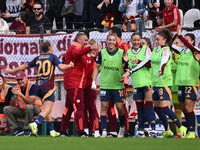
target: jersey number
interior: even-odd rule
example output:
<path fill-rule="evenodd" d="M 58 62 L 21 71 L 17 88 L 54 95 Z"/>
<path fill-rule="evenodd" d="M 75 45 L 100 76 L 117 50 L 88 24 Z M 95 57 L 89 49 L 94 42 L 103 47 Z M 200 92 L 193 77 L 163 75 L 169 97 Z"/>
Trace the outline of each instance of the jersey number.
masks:
<path fill-rule="evenodd" d="M 41 62 L 43 61 L 38 61 L 37 60 L 36 65 L 40 65 L 38 67 L 38 74 L 39 78 L 41 76 L 48 76 L 50 74 L 51 70 L 51 62 L 48 60 L 44 60 L 46 61 Z"/>

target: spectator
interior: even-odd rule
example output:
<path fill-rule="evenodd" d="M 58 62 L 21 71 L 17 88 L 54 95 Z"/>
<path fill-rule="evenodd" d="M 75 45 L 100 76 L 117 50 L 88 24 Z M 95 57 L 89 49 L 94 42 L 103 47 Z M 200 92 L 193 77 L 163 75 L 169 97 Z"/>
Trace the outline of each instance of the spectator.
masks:
<path fill-rule="evenodd" d="M 161 0 L 163 3 L 163 5 L 161 5 L 160 0 L 155 0 L 151 0 L 151 5 L 149 5 L 149 20 L 150 18 L 153 22 L 153 28 L 158 26 L 157 23 L 156 19 L 160 10 L 164 9 L 164 0 Z"/>
<path fill-rule="evenodd" d="M 44 29 L 46 33 L 46 34 L 50 34 L 51 32 L 51 27 L 49 19 L 43 14 L 43 5 L 41 3 L 37 2 L 33 5 L 33 9 L 34 15 L 29 16 L 27 20 L 26 33 L 27 34 L 39 34 L 40 32 L 40 25 L 42 24 L 44 25 Z"/>
<path fill-rule="evenodd" d="M 2 12 L 6 12 L 6 0 L 0 0 L 0 9 Z"/>
<path fill-rule="evenodd" d="M 46 2 L 46 10 L 45 15 L 49 18 L 51 25 L 51 29 L 53 26 L 53 22 L 55 18 L 56 27 L 57 31 L 63 30 L 63 17 L 61 15 L 62 8 L 64 4 L 65 0 L 56 0 L 56 2 L 55 4 L 55 0 L 42 0 L 43 3 Z"/>
<path fill-rule="evenodd" d="M 102 11 L 97 8 L 98 4 L 102 1 L 100 0 L 84 0 L 84 5 L 82 17 L 81 21 L 84 22 L 84 25 L 86 29 L 91 29 L 95 27 L 96 26 L 98 28 L 102 28 L 101 24 L 99 23 L 103 20 L 103 16 Z"/>
<path fill-rule="evenodd" d="M 2 17 L 2 12 L 0 8 L 0 34 L 7 34 L 9 31 L 9 27 L 7 23 Z"/>
<path fill-rule="evenodd" d="M 25 136 L 30 136 L 31 134 L 31 132 L 28 127 L 29 123 L 32 121 L 33 117 L 39 114 L 42 108 L 42 104 L 41 99 L 40 99 L 36 96 L 37 94 L 36 86 L 29 81 L 26 75 L 23 71 L 16 73 L 17 86 L 16 88 L 12 88 L 12 91 L 14 95 L 14 97 L 11 102 L 11 106 L 7 106 L 3 108 L 5 109 L 3 110 L 7 120 L 8 126 L 10 129 L 11 130 L 10 135 L 13 136 L 18 136 L 23 134 Z M 17 122 L 17 118 L 24 118 L 25 120 L 23 129 L 20 128 Z"/>
<path fill-rule="evenodd" d="M 144 33 L 145 29 L 143 19 L 143 14 L 145 11 L 146 4 L 147 5 L 151 5 L 150 2 L 150 0 L 120 0 L 119 9 L 119 11 L 123 12 L 124 14 L 125 21 L 123 25 L 123 29 L 125 32 L 138 31 L 139 31 L 139 26 L 141 22 L 142 25 L 142 30 Z"/>
<path fill-rule="evenodd" d="M 173 4 L 173 0 L 167 0 L 163 1 L 165 2 L 165 7 L 163 11 L 162 10 L 163 14 L 164 20 L 165 25 L 158 27 L 161 28 L 166 28 L 173 32 L 175 32 L 177 28 L 178 25 L 180 25 L 180 14 L 178 8 Z"/>
<path fill-rule="evenodd" d="M 15 19 L 15 18 L 19 17 L 19 13 L 20 13 L 22 9 L 22 5 L 21 0 L 6 0 L 6 12 L 2 14 L 4 15 L 1 17 L 5 18 L 6 21 L 11 24 Z"/>
<path fill-rule="evenodd" d="M 19 18 L 16 18 L 12 23 L 10 27 L 10 29 L 15 31 L 17 35 L 18 34 L 25 34 L 26 32 L 26 21 L 28 17 L 28 13 L 24 11 L 20 12 Z"/>
<path fill-rule="evenodd" d="M 120 28 L 121 30 L 123 20 L 122 16 L 122 12 L 119 11 L 118 8 L 120 1 L 121 0 L 103 0 L 97 7 L 98 9 L 102 9 L 102 10 L 105 15 L 105 17 L 101 24 L 105 27 L 104 28 L 103 31 L 105 32 L 110 28 L 114 26 L 116 26 Z"/>
<path fill-rule="evenodd" d="M 13 96 L 11 89 L 12 91 L 12 87 L 7 84 L 6 85 L 6 81 L 3 75 L 0 74 L 0 89 L 1 93 L 0 102 L 0 114 L 4 113 L 3 112 L 3 109 L 4 107 L 9 105 L 12 98 L 12 94 Z"/>
<path fill-rule="evenodd" d="M 101 46 L 97 44 L 91 45 L 93 46 L 88 46 L 88 38 L 86 34 L 81 32 L 77 34 L 75 38 L 73 43 L 64 56 L 64 59 L 66 64 L 71 61 L 75 62 L 74 63 L 74 68 L 65 71 L 64 74 L 64 87 L 66 91 L 66 99 L 65 108 L 66 108 L 62 117 L 61 126 L 61 132 L 66 132 L 66 130 L 68 126 L 69 121 L 71 117 L 72 112 L 75 111 L 75 125 L 78 136 L 86 136 L 86 134 L 84 131 L 84 125 L 83 127 L 84 119 L 84 88 L 86 85 L 86 78 L 85 74 L 87 73 L 86 63 L 86 55 L 84 55 L 88 53 L 93 49 L 99 49 L 102 47 Z"/>

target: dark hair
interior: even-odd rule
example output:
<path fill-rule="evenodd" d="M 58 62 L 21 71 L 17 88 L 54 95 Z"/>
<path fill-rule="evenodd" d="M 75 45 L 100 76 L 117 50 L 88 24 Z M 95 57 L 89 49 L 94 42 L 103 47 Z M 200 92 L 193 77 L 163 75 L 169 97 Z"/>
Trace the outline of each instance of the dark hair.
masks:
<path fill-rule="evenodd" d="M 42 10 L 44 7 L 42 3 L 38 1 L 39 2 L 35 2 L 33 6 L 36 4 L 42 5 L 41 6 Z"/>
<path fill-rule="evenodd" d="M 19 15 L 21 19 L 23 22 L 27 22 L 26 21 L 28 17 L 28 13 L 26 11 L 22 11 L 22 13 L 21 11 Z"/>
<path fill-rule="evenodd" d="M 113 34 L 109 34 L 108 36 L 107 34 L 106 42 L 110 36 L 114 36 L 115 38 L 117 37 Z"/>
<path fill-rule="evenodd" d="M 166 39 L 166 43 L 169 44 L 172 38 L 172 34 L 168 29 L 162 28 L 164 29 L 159 29 L 157 35 L 161 35 L 162 36 Z"/>
<path fill-rule="evenodd" d="M 0 76 L 2 78 L 3 82 L 3 87 L 4 85 L 6 82 L 6 81 L 3 75 L 1 73 Z"/>
<path fill-rule="evenodd" d="M 115 26 L 113 26 L 113 27 L 108 30 L 113 32 L 112 33 L 112 34 L 116 34 L 120 39 L 122 35 L 122 32 L 120 28 Z"/>
<path fill-rule="evenodd" d="M 40 42 L 40 48 L 41 52 L 47 53 L 49 49 L 49 48 L 51 45 L 51 43 L 50 42 L 43 39 L 41 39 Z"/>
<path fill-rule="evenodd" d="M 185 34 L 185 36 L 189 36 L 192 41 L 194 41 L 193 46 L 195 46 L 195 35 L 192 33 L 189 33 Z"/>
<path fill-rule="evenodd" d="M 138 32 L 134 32 L 131 36 L 131 40 L 133 36 L 137 35 L 141 38 L 140 34 Z"/>
<path fill-rule="evenodd" d="M 163 17 L 163 13 L 161 12 L 159 13 L 158 13 L 157 17 L 161 19 L 165 18 Z"/>
<path fill-rule="evenodd" d="M 141 38 L 143 39 L 147 42 L 147 46 L 148 44 L 150 49 L 151 49 L 151 42 L 150 38 L 145 37 Z"/>
<path fill-rule="evenodd" d="M 78 39 L 83 36 L 86 35 L 84 36 L 88 36 L 83 32 L 79 32 L 76 36 L 74 40 L 76 42 L 78 42 Z"/>

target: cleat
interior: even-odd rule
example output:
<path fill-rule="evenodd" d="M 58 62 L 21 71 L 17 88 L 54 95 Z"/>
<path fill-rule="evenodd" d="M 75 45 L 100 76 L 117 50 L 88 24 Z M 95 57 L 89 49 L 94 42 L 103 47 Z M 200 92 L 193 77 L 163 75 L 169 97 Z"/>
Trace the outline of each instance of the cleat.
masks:
<path fill-rule="evenodd" d="M 189 133 L 184 137 L 187 138 L 196 138 L 195 133 L 191 132 L 187 132 Z"/>
<path fill-rule="evenodd" d="M 149 137 L 153 138 L 157 138 L 157 131 L 156 130 L 153 130 L 149 131 L 148 135 L 149 133 Z"/>
<path fill-rule="evenodd" d="M 175 134 L 169 129 L 166 131 L 164 131 L 163 136 L 164 138 L 171 137 Z"/>
<path fill-rule="evenodd" d="M 33 135 L 38 136 L 37 133 L 37 126 L 34 122 L 29 124 L 29 128 L 32 132 Z"/>
<path fill-rule="evenodd" d="M 31 130 L 29 129 L 25 129 L 24 132 L 24 134 L 22 135 L 27 136 L 31 136 Z"/>
<path fill-rule="evenodd" d="M 125 127 L 120 127 L 119 132 L 117 136 L 119 138 L 120 138 L 124 137 L 125 133 Z"/>
<path fill-rule="evenodd" d="M 180 129 L 181 138 L 185 138 L 187 130 L 187 128 L 183 126 L 181 126 Z"/>
<path fill-rule="evenodd" d="M 60 136 L 60 133 L 55 131 L 56 130 L 52 130 L 51 132 L 50 130 L 50 136 L 52 137 L 56 137 Z"/>
<path fill-rule="evenodd" d="M 144 138 L 145 136 L 144 131 L 138 131 L 138 133 L 137 137 L 140 138 Z"/>
<path fill-rule="evenodd" d="M 176 138 L 181 138 L 181 135 L 179 134 L 177 134 L 173 137 Z"/>
<path fill-rule="evenodd" d="M 107 137 L 107 131 L 103 131 L 102 134 L 101 138 L 102 137 L 103 138 Z"/>
<path fill-rule="evenodd" d="M 10 136 L 20 136 L 24 134 L 24 132 L 21 128 L 17 128 L 16 130 L 11 131 Z"/>

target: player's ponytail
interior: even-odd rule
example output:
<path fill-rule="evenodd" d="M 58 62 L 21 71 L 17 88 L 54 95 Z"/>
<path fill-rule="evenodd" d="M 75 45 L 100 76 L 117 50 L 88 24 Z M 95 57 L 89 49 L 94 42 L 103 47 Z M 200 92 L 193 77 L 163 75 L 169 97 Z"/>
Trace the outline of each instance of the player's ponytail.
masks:
<path fill-rule="evenodd" d="M 41 53 L 47 53 L 49 49 L 49 48 L 51 45 L 51 43 L 50 42 L 43 39 L 41 39 L 40 42 L 40 49 Z"/>

